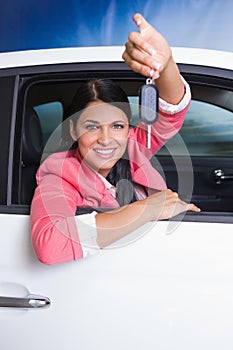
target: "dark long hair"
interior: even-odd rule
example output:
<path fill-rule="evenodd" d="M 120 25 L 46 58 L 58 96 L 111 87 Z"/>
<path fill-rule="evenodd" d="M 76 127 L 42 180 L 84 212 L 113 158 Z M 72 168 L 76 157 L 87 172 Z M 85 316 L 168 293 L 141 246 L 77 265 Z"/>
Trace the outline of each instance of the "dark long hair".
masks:
<path fill-rule="evenodd" d="M 131 111 L 128 98 L 125 92 L 118 85 L 107 79 L 95 79 L 82 84 L 78 89 L 73 99 L 71 104 L 66 112 L 66 116 L 72 120 L 74 125 L 76 125 L 80 113 L 79 112 L 86 108 L 89 103 L 99 100 L 103 102 L 111 104 L 121 109 L 126 114 L 130 125 L 131 117 Z M 117 196 L 116 198 L 120 206 L 136 201 L 136 196 L 134 190 L 130 168 L 130 164 L 127 149 L 124 156 L 118 160 L 111 170 L 106 179 L 114 186 L 116 187 Z"/>

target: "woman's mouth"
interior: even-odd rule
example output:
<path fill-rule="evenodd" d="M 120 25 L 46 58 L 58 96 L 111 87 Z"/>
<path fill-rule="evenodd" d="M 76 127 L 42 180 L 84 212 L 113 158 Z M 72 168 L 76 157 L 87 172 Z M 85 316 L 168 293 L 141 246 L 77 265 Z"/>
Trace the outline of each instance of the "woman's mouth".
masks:
<path fill-rule="evenodd" d="M 101 158 L 111 158 L 114 154 L 116 150 L 116 148 L 96 148 L 92 150 L 97 153 L 97 155 Z"/>

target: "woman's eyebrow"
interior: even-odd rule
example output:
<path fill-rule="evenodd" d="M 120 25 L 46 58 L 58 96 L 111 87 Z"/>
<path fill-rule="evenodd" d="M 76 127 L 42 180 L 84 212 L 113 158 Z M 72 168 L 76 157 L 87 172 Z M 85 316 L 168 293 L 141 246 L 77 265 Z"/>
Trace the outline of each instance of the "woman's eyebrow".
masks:
<path fill-rule="evenodd" d="M 85 120 L 83 123 L 85 124 L 86 123 L 99 124 L 100 124 L 100 122 L 95 120 Z"/>
<path fill-rule="evenodd" d="M 82 123 L 84 124 L 86 123 L 90 123 L 98 125 L 102 124 L 102 122 L 96 120 L 92 120 L 88 119 L 90 120 L 86 120 Z M 128 124 L 128 123 L 122 120 L 116 120 L 112 121 L 108 124 L 115 124 L 117 123 Z M 109 123 L 105 123 L 103 124 L 107 124 Z"/>

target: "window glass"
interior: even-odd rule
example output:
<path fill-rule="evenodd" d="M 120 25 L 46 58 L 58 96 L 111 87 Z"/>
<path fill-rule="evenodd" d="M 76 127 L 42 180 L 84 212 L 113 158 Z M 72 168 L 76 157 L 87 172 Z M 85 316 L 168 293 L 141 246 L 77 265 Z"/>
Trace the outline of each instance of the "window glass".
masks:
<path fill-rule="evenodd" d="M 218 156 L 233 157 L 233 113 L 230 111 L 221 107 L 202 101 L 192 100 L 183 125 L 178 136 L 176 136 L 167 142 L 165 146 L 158 152 L 158 155 L 169 155 L 168 149 L 175 155 L 187 155 L 187 150 L 184 150 L 184 144 L 179 140 L 183 140 L 191 156 Z M 137 124 L 139 120 L 138 115 L 138 97 L 129 97 L 132 110 L 133 118 L 133 125 Z"/>
<path fill-rule="evenodd" d="M 233 112 L 206 102 L 192 100 L 182 128 L 179 133 L 187 148 L 191 156 L 218 156 L 233 157 Z M 179 145 L 178 138 L 176 135 L 173 139 L 166 143 L 170 150 L 174 150 L 174 155 L 182 155 L 182 149 Z M 166 154 L 166 146 L 160 150 L 159 154 Z"/>
<path fill-rule="evenodd" d="M 132 115 L 132 119 L 131 124 L 132 126 L 136 126 L 139 122 L 139 97 L 137 96 L 131 96 L 127 98 L 129 98 L 129 99 Z"/>
<path fill-rule="evenodd" d="M 47 103 L 36 106 L 34 106 L 34 108 L 40 120 L 43 135 L 43 139 L 45 145 L 50 136 L 57 127 L 62 123 L 63 115 L 63 108 L 61 103 L 59 102 L 49 102 L 51 103 Z M 57 134 L 58 138 L 60 135 L 61 138 L 61 131 L 60 129 L 60 134 L 59 136 L 59 131 Z"/>

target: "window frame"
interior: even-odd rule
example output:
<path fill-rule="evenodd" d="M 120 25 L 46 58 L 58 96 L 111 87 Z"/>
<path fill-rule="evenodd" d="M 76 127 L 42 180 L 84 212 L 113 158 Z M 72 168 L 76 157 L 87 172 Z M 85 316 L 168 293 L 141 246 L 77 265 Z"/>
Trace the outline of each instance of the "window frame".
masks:
<path fill-rule="evenodd" d="M 142 83 L 145 81 L 144 77 L 131 71 L 123 62 L 89 62 L 81 63 L 53 65 L 49 65 L 34 67 L 26 67 L 5 69 L 1 71 L 1 76 L 6 76 L 19 74 L 19 81 L 14 96 L 14 106 L 17 106 L 15 113 L 15 120 L 16 124 L 11 126 L 11 138 L 14 137 L 14 155 L 12 148 L 9 154 L 9 164 L 8 169 L 12 170 L 13 177 L 8 179 L 8 193 L 7 212 L 12 213 L 22 213 L 29 214 L 30 206 L 19 204 L 13 204 L 13 198 L 10 193 L 18 186 L 13 185 L 13 181 L 19 175 L 20 167 L 21 151 L 19 145 L 22 127 L 22 121 L 24 110 L 24 105 L 23 101 L 25 94 L 25 84 L 30 80 L 36 82 L 47 79 L 55 79 L 59 76 L 63 79 L 68 75 L 75 75 L 75 80 L 78 75 L 80 79 L 87 79 L 95 76 L 99 76 L 103 78 L 110 78 L 114 80 L 132 80 L 133 82 L 137 80 Z M 180 72 L 190 84 L 197 83 L 203 85 L 214 85 L 217 87 L 232 87 L 233 71 L 217 68 L 191 65 L 179 64 Z M 203 213 L 195 216 L 195 221 L 220 222 L 233 222 L 233 215 L 218 213 Z M 185 214 L 185 221 L 193 221 L 193 216 L 189 214 Z M 3 207 L 1 212 L 5 211 Z"/>
<path fill-rule="evenodd" d="M 16 115 L 17 94 L 18 90 L 19 77 L 16 75 L 12 75 L 8 76 L 2 75 L 0 70 L 0 112 L 1 116 L 0 125 L 1 154 L 0 157 L 1 177 L 0 186 L 0 206 L 9 205 L 11 202 L 11 183 L 13 167 L 12 166 L 13 161 L 14 139 L 14 131 Z"/>

